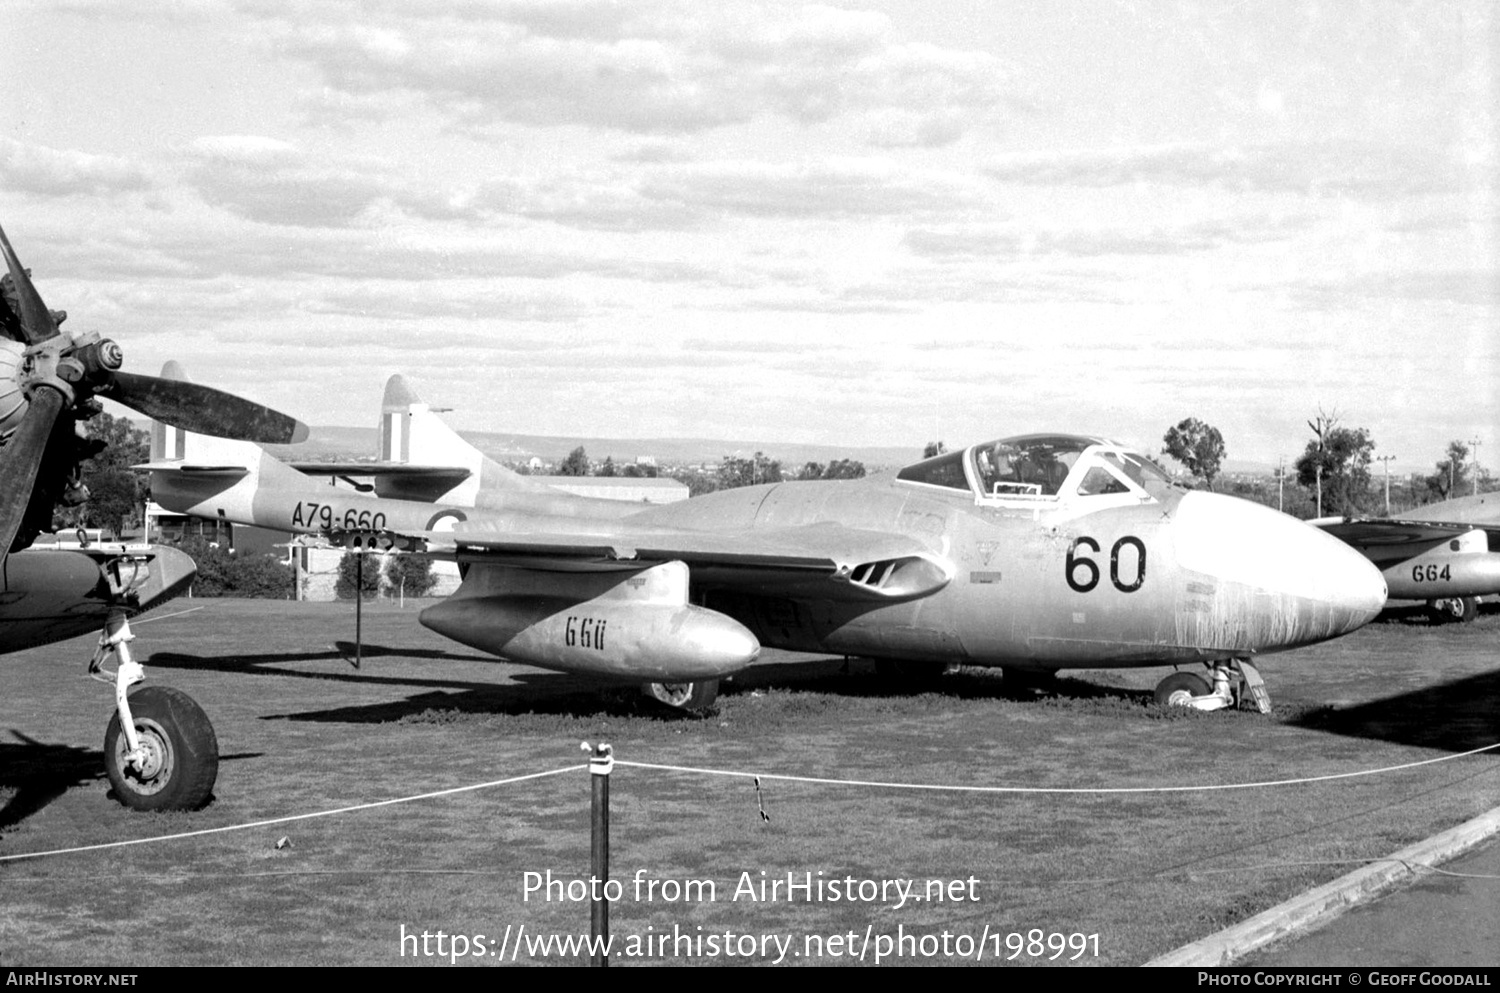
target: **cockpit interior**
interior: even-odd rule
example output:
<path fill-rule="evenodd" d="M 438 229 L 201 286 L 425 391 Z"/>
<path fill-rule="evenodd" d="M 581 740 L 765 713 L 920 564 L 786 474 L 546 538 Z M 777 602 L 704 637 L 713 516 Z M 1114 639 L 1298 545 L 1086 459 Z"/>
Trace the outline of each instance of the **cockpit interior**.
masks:
<path fill-rule="evenodd" d="M 972 492 L 981 503 L 1033 505 L 1040 501 L 1061 502 L 1084 497 L 1112 496 L 1129 501 L 1148 502 L 1161 499 L 1175 487 L 1169 475 L 1145 455 L 1105 439 L 1086 436 L 1039 434 L 1012 437 L 975 445 L 963 450 L 942 454 L 907 467 L 896 474 L 899 480 Z"/>

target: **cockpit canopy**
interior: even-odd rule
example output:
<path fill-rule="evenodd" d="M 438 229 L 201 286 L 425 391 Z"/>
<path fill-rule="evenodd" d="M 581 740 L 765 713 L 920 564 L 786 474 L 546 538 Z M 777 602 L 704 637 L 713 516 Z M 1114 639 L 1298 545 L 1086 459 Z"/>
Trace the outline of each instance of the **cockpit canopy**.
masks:
<path fill-rule="evenodd" d="M 906 467 L 897 474 L 898 479 L 946 488 L 972 491 L 981 502 L 1033 505 L 1040 501 L 1057 502 L 1079 497 L 1114 496 L 1143 502 L 1162 498 L 1174 487 L 1169 476 L 1146 456 L 1106 439 L 1088 436 L 1039 434 L 1010 437 L 943 454 Z"/>

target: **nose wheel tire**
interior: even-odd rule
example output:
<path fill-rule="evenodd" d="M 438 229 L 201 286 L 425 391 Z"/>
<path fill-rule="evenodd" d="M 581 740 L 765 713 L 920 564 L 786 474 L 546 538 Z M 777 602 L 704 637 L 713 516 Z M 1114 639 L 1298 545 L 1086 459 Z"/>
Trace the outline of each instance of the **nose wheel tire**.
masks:
<path fill-rule="evenodd" d="M 1165 677 L 1155 688 L 1154 697 L 1156 703 L 1171 706 L 1188 706 L 1193 698 L 1207 695 L 1212 691 L 1209 683 L 1199 675 L 1189 672 L 1174 672 Z"/>
<path fill-rule="evenodd" d="M 692 682 L 670 683 L 647 683 L 643 688 L 646 694 L 661 703 L 673 708 L 690 712 L 698 712 L 708 709 L 716 700 L 719 688 L 719 681 L 715 679 Z"/>
<path fill-rule="evenodd" d="M 106 769 L 115 797 L 125 806 L 141 811 L 195 810 L 209 801 L 217 777 L 218 749 L 215 733 L 205 713 L 187 694 L 170 687 L 142 687 L 128 698 L 143 756 L 138 761 L 130 762 L 130 748 L 118 714 L 113 715 L 106 730 L 104 749 Z"/>

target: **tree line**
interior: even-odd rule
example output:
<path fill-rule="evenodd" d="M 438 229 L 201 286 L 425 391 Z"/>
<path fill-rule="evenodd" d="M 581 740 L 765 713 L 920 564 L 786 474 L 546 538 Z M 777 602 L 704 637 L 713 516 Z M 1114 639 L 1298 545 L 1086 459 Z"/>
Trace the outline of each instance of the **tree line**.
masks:
<path fill-rule="evenodd" d="M 1493 491 L 1497 485 L 1490 471 L 1475 464 L 1469 445 L 1460 440 L 1452 440 L 1430 474 L 1417 473 L 1403 479 L 1374 473 L 1376 442 L 1368 429 L 1344 424 L 1338 412 L 1326 413 L 1321 410 L 1307 422 L 1310 434 L 1289 475 L 1284 467 L 1278 467 L 1270 488 L 1260 481 L 1234 480 L 1226 490 L 1230 494 L 1254 499 L 1300 517 L 1394 513 L 1472 493 Z M 1208 488 L 1213 489 L 1228 451 L 1219 430 L 1196 418 L 1188 418 L 1169 428 L 1164 436 L 1162 453 L 1177 461 Z M 1289 495 L 1287 482 L 1297 487 Z"/>

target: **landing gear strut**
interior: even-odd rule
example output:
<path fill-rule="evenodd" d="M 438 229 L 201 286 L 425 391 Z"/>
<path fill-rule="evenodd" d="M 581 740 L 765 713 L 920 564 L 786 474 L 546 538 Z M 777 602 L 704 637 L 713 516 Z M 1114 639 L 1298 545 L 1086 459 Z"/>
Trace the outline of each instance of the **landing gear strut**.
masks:
<path fill-rule="evenodd" d="M 134 638 L 124 613 L 111 614 L 88 669 L 91 676 L 115 686 L 116 710 L 106 729 L 104 751 L 106 770 L 116 799 L 132 809 L 150 811 L 198 809 L 208 802 L 217 776 L 218 746 L 211 723 L 200 707 L 184 692 L 168 687 L 144 687 L 130 694 L 130 688 L 144 680 L 144 669 L 132 659 L 128 644 Z M 112 652 L 120 658 L 114 673 L 104 669 L 104 662 Z"/>
<path fill-rule="evenodd" d="M 1209 668 L 1213 683 L 1211 689 L 1208 681 L 1194 673 L 1176 671 L 1163 679 L 1155 688 L 1155 701 L 1162 705 L 1191 707 L 1200 710 L 1209 711 L 1243 706 L 1252 699 L 1260 713 L 1271 713 L 1271 702 L 1263 678 L 1247 659 L 1240 658 L 1211 664 Z"/>

